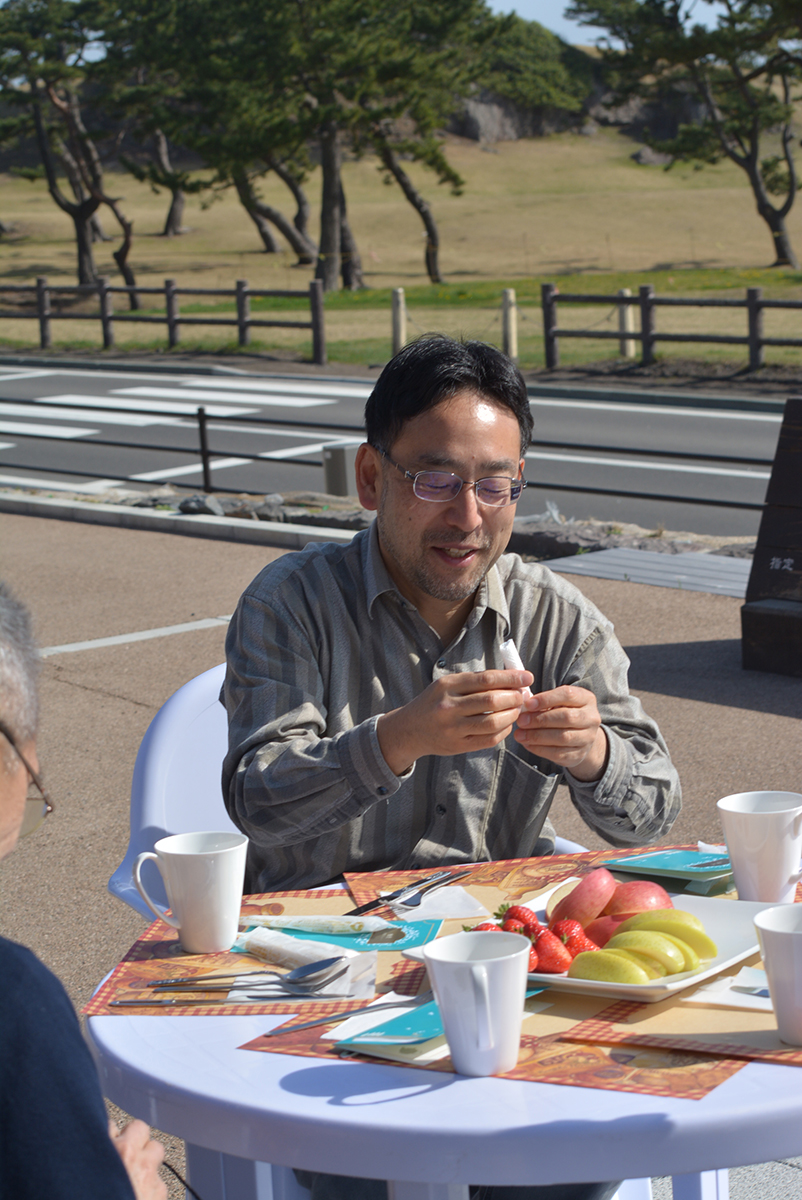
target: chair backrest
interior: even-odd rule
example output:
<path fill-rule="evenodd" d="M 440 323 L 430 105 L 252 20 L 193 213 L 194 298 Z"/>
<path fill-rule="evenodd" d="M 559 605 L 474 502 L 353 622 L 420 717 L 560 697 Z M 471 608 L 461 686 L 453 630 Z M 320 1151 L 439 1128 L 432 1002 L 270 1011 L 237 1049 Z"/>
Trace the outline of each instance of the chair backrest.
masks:
<path fill-rule="evenodd" d="M 143 851 L 152 850 L 155 842 L 168 834 L 207 830 L 220 831 L 237 830 L 226 811 L 221 790 L 221 766 L 227 747 L 227 715 L 218 698 L 225 674 L 224 663 L 191 680 L 177 691 L 158 712 L 148 728 L 137 755 L 131 789 L 129 845 L 124 859 L 109 881 L 108 890 L 150 920 L 153 915 L 142 900 L 133 882 L 132 871 L 136 857 Z M 167 902 L 160 875 L 154 864 L 146 863 L 142 876 L 154 900 L 166 906 Z"/>

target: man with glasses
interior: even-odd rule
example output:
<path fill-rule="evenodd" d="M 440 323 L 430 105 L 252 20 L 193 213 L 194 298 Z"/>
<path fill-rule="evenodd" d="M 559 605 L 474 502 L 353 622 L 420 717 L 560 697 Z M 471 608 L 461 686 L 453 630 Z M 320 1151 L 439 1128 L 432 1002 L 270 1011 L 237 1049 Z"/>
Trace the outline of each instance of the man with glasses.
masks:
<path fill-rule="evenodd" d="M 377 512 L 376 522 L 346 545 L 313 545 L 268 565 L 243 594 L 227 635 L 228 670 L 222 696 L 229 715 L 229 750 L 222 773 L 228 812 L 250 839 L 246 889 L 259 892 L 320 885 L 348 871 L 427 867 L 552 853 L 555 835 L 547 814 L 560 781 L 587 824 L 614 846 L 642 845 L 665 835 L 680 810 L 679 783 L 659 731 L 627 689 L 627 660 L 608 622 L 576 588 L 544 567 L 506 554 L 533 426 L 526 387 L 518 368 L 493 347 L 437 336 L 407 345 L 384 369 L 366 405 L 366 440 L 356 456 L 356 487 L 363 507 Z M 525 667 L 505 666 L 502 644 L 512 639 Z"/>
<path fill-rule="evenodd" d="M 0 1196 L 18 1200 L 166 1200 L 167 1190 L 158 1173 L 164 1147 L 150 1139 L 149 1128 L 141 1121 L 131 1121 L 122 1132 L 108 1122 L 95 1068 L 68 996 L 56 978 L 25 948 L 0 936 Z M 40 779 L 35 742 L 37 719 L 36 675 L 38 662 L 27 612 L 0 581 L 0 859 L 11 853 L 20 837 L 35 830 L 54 808 Z"/>

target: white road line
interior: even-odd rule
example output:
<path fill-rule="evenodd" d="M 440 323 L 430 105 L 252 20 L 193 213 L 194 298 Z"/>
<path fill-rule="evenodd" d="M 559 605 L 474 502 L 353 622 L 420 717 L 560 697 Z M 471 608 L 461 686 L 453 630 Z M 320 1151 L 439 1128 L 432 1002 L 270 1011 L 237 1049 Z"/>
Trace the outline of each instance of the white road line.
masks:
<path fill-rule="evenodd" d="M 195 416 L 197 412 L 197 406 L 190 403 L 182 404 L 173 402 L 169 403 L 121 398 L 117 396 L 99 396 L 75 394 L 42 397 L 42 403 L 62 403 L 85 408 L 95 409 L 109 406 L 129 410 L 134 413 L 167 412 L 174 415 Z M 252 406 L 236 408 L 211 405 L 206 408 L 207 415 L 222 417 L 255 414 L 258 410 Z"/>
<path fill-rule="evenodd" d="M 335 439 L 272 451 L 264 452 L 259 455 L 259 459 L 271 459 L 276 460 L 289 459 L 304 454 L 321 452 L 325 449 L 340 446 L 359 446 L 363 439 L 342 438 Z"/>
<path fill-rule="evenodd" d="M 201 473 L 203 468 L 201 463 L 180 467 L 147 472 L 132 475 L 127 478 L 133 481 L 155 481 L 161 479 L 170 479 L 195 473 Z M 213 471 L 230 467 L 249 464 L 252 460 L 240 458 L 228 458 L 228 459 L 211 460 L 210 466 Z"/>
<path fill-rule="evenodd" d="M 205 404 L 210 400 L 241 404 L 243 399 L 242 395 L 222 390 L 203 391 L 192 387 L 183 388 L 134 387 L 113 390 L 114 396 L 157 397 L 168 399 L 194 399 Z M 249 401 L 265 406 L 276 406 L 292 408 L 303 408 L 334 404 L 335 400 L 315 399 L 308 399 L 260 394 L 255 391 L 246 397 Z M 220 389 L 219 382 L 216 388 Z M 255 411 L 251 409 L 245 411 Z"/>
<path fill-rule="evenodd" d="M 35 398 L 35 406 L 2 402 L 0 406 L 0 416 L 33 416 L 44 419 L 87 419 L 89 415 L 84 408 L 49 406 L 47 402 L 60 397 Z M 105 425 L 116 425 L 140 427 L 157 425 L 170 426 L 180 426 L 183 420 L 178 417 L 166 417 L 121 413 L 106 413 L 92 412 L 91 418 Z"/>
<path fill-rule="evenodd" d="M 222 386 L 235 391 L 254 391 L 277 392 L 313 396 L 325 396 L 367 398 L 373 388 L 373 383 L 368 383 L 363 386 L 332 383 L 298 382 L 283 380 L 278 381 L 258 380 L 226 380 L 223 385 L 220 380 L 193 379 L 190 384 L 194 388 L 214 389 Z"/>
<path fill-rule="evenodd" d="M 600 401 L 540 398 L 530 398 L 530 406 L 536 407 L 578 408 L 593 411 L 607 411 L 631 414 L 635 413 L 639 414 L 732 420 L 747 420 L 780 424 L 783 418 L 781 414 L 766 414 L 754 412 L 739 412 L 715 409 L 699 409 L 688 407 L 666 407 L 659 405 L 641 405 Z"/>
<path fill-rule="evenodd" d="M 131 633 L 42 648 L 39 653 L 42 658 L 61 654 L 96 649 L 164 637 L 181 633 L 227 625 L 231 616 L 221 616 Z"/>
<path fill-rule="evenodd" d="M 41 437 L 65 439 L 78 438 L 95 434 L 99 432 L 98 430 L 82 428 L 71 426 L 51 425 L 46 423 L 38 424 L 0 420 L 0 433 L 9 434 L 41 436 Z"/>
<path fill-rule="evenodd" d="M 256 434 L 269 437 L 297 439 L 299 437 L 306 438 L 310 440 L 320 440 L 320 431 L 308 433 L 295 429 L 278 429 L 271 427 L 252 427 L 237 424 L 236 433 Z M 218 424 L 213 422 L 207 422 L 207 430 L 232 433 L 232 425 Z M 358 435 L 358 442 L 364 441 L 364 435 Z M 193 426 L 197 428 L 196 421 Z"/>
<path fill-rule="evenodd" d="M 736 478 L 745 478 L 758 480 L 770 478 L 770 471 L 744 470 L 665 463 L 638 460 L 634 461 L 600 457 L 527 451 L 526 458 L 559 462 L 569 462 L 612 467 L 682 473 L 692 473 L 706 476 L 713 475 Z"/>
<path fill-rule="evenodd" d="M 24 379 L 36 378 L 49 376 L 54 373 L 49 370 L 35 370 L 20 372 L 10 368 L 4 368 L 0 367 L 0 372 L 4 372 L 9 371 L 14 373 L 4 373 L 0 374 L 0 383 Z"/>
<path fill-rule="evenodd" d="M 15 448 L 15 443 L 0 443 L 0 450 Z"/>

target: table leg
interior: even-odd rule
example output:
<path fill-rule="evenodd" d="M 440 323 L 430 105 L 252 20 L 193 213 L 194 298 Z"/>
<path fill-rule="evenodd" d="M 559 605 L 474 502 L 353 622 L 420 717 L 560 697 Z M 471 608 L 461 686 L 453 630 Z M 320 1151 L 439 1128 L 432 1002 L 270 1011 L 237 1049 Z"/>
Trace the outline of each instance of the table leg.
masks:
<path fill-rule="evenodd" d="M 309 1200 L 309 1192 L 298 1183 L 291 1168 L 276 1166 L 214 1151 L 186 1142 L 186 1155 L 187 1181 L 204 1200 Z"/>
<path fill-rule="evenodd" d="M 388 1181 L 388 1200 L 469 1200 L 469 1184 L 434 1184 L 416 1183 L 404 1181 Z"/>
<path fill-rule="evenodd" d="M 728 1169 L 690 1174 L 677 1175 L 672 1178 L 673 1192 L 673 1200 L 729 1200 Z"/>

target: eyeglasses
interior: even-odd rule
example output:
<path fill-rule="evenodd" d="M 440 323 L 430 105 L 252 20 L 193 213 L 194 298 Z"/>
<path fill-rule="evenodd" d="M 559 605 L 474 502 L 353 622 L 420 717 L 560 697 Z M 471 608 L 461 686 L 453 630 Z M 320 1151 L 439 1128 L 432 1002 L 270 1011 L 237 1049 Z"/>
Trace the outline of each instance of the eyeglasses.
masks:
<path fill-rule="evenodd" d="M 413 474 L 395 462 L 383 448 L 375 447 L 384 458 L 412 482 L 414 494 L 421 500 L 436 503 L 443 503 L 454 500 L 465 485 L 473 488 L 478 502 L 490 507 L 503 507 L 517 502 L 528 483 L 523 479 L 515 479 L 505 476 L 489 477 L 474 481 L 466 481 L 454 473 L 435 471 L 421 471 Z"/>
<path fill-rule="evenodd" d="M 35 831 L 49 814 L 54 810 L 54 806 L 45 788 L 40 775 L 29 763 L 18 746 L 11 732 L 4 722 L 0 721 L 0 731 L 12 747 L 28 773 L 33 787 L 38 791 L 39 795 L 27 798 L 23 820 L 19 836 L 23 837 Z"/>

